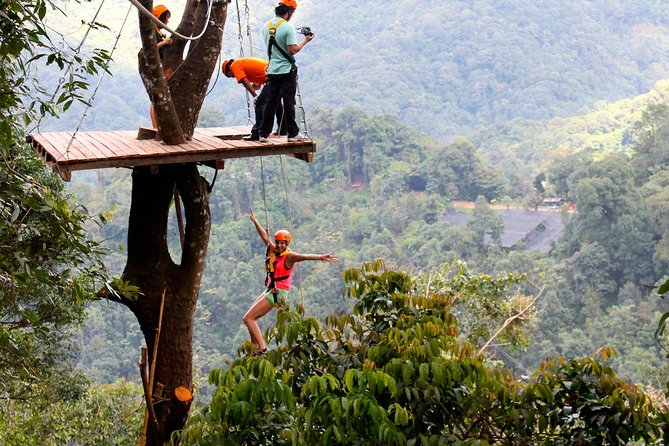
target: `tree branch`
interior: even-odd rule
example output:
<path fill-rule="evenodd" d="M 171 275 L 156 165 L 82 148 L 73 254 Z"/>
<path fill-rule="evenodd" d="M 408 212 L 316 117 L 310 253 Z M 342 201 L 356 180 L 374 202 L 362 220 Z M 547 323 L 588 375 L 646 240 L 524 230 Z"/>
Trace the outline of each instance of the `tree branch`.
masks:
<path fill-rule="evenodd" d="M 514 321 L 519 318 L 530 308 L 531 308 L 538 299 L 542 294 L 546 286 L 543 286 L 540 290 L 538 294 L 533 298 L 529 304 L 524 307 L 524 308 L 514 315 L 508 318 L 492 337 L 484 344 L 478 352 L 477 355 L 480 356 L 501 333 Z"/>
<path fill-rule="evenodd" d="M 161 137 L 168 144 L 181 144 L 186 142 L 170 92 L 160 59 L 157 47 L 153 22 L 139 12 L 139 24 L 142 47 L 138 55 L 138 63 L 139 73 L 154 108 Z M 141 0 L 142 5 L 151 11 L 152 7 L 152 0 Z"/>

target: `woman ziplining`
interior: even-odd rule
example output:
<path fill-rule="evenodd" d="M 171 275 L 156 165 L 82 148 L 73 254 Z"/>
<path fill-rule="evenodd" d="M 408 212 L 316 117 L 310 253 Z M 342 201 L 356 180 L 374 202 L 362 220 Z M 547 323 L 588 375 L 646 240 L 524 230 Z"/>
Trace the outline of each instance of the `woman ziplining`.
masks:
<path fill-rule="evenodd" d="M 249 332 L 251 339 L 257 350 L 256 355 L 262 355 L 267 351 L 262 334 L 258 325 L 257 321 L 271 310 L 279 301 L 288 299 L 292 281 L 292 275 L 295 264 L 307 260 L 333 263 L 337 262 L 338 257 L 332 253 L 322 254 L 300 254 L 289 250 L 288 246 L 293 239 L 287 230 L 280 230 L 275 233 L 273 242 L 271 241 L 267 232 L 260 224 L 251 209 L 250 217 L 259 235 L 267 247 L 266 266 L 267 270 L 266 289 L 255 300 L 244 316 L 243 321 Z"/>

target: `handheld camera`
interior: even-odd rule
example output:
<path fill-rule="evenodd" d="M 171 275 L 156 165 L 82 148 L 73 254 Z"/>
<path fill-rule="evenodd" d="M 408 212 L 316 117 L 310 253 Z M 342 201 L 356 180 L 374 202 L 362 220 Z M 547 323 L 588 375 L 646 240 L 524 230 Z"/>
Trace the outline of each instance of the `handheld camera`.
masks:
<path fill-rule="evenodd" d="M 306 27 L 301 27 L 296 29 L 297 32 L 305 36 L 309 36 L 314 34 L 313 33 L 310 27 L 308 27 L 304 26 Z"/>

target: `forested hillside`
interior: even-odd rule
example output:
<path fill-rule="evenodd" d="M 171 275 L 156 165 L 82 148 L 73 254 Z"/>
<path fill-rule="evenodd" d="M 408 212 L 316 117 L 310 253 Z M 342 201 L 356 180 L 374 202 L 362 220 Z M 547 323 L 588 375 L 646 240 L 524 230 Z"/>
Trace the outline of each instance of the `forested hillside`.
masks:
<path fill-rule="evenodd" d="M 337 268 L 307 265 L 301 270 L 303 302 L 308 314 L 319 318 L 348 306 L 340 297 L 339 271 L 378 258 L 406 271 L 431 271 L 448 262 L 464 259 L 474 271 L 489 273 L 526 272 L 537 287 L 546 287 L 539 305 L 542 311 L 527 351 L 519 356 L 525 364 L 519 371 L 527 372 L 542 358 L 558 354 L 569 356 L 587 354 L 608 344 L 620 351 L 619 373 L 640 383 L 664 377 L 660 348 L 653 339 L 654 323 L 662 310 L 662 301 L 644 291 L 644 286 L 652 284 L 668 269 L 661 197 L 664 192 L 661 171 L 665 166 L 658 157 L 651 162 L 645 154 L 657 151 L 654 131 L 663 132 L 667 124 L 664 108 L 633 112 L 646 117 L 626 130 L 640 134 L 645 127 L 646 137 L 629 147 L 633 157 L 614 153 L 596 156 L 576 150 L 567 159 L 545 166 L 542 195 L 530 185 L 520 192 L 504 179 L 501 171 L 486 163 L 473 144 L 463 137 L 448 144 L 438 143 L 386 116 L 371 117 L 352 107 L 339 111 L 320 110 L 312 115 L 314 135 L 318 135 L 319 152 L 311 166 L 292 159 L 267 158 L 264 169 L 270 228 L 294 227 L 296 250 L 311 252 L 336 251 L 343 260 Z M 240 319 L 262 280 L 262 247 L 248 218 L 249 208 L 264 218 L 263 181 L 258 160 L 231 161 L 217 181 L 212 202 L 213 230 L 199 310 L 201 323 L 197 333 L 199 366 L 205 370 L 235 356 L 237 347 L 248 337 Z M 491 200 L 536 206 L 542 196 L 565 195 L 578 205 L 579 213 L 563 217 L 568 231 L 548 257 L 516 247 L 510 251 L 486 242 L 486 235 L 502 230 L 501 221 L 485 202 Z M 84 336 L 82 363 L 88 373 L 104 380 L 119 375 L 132 378 L 134 359 L 118 349 L 134 339 L 126 334 L 132 325 L 121 318 L 106 318 L 98 312 L 120 311 L 106 304 L 92 307 L 94 315 Z M 123 246 L 127 191 L 127 173 L 103 171 L 94 182 L 76 182 L 77 197 L 90 208 L 100 199 L 100 209 L 114 209 L 111 223 L 97 236 L 114 241 L 112 247 Z M 466 227 L 447 224 L 442 217 L 454 199 L 473 200 L 480 197 Z M 650 177 L 638 170 L 649 163 L 656 174 Z M 632 325 L 615 319 L 630 314 L 637 320 Z M 110 264 L 122 264 L 122 251 L 110 258 Z"/>
<path fill-rule="evenodd" d="M 377 380 L 379 405 L 370 396 L 361 405 L 396 419 L 370 416 L 370 430 L 391 428 L 399 445 L 410 416 L 439 393 L 394 395 L 393 384 L 421 387 L 427 381 L 454 391 L 452 401 L 477 401 L 475 409 L 495 406 L 503 423 L 489 426 L 501 440 L 510 428 L 521 437 L 536 434 L 514 411 L 534 398 L 548 410 L 562 411 L 566 400 L 600 407 L 599 385 L 621 397 L 605 421 L 593 414 L 584 445 L 602 438 L 599 426 L 611 427 L 610 438 L 654 437 L 662 425 L 643 395 L 617 377 L 640 385 L 662 407 L 669 370 L 663 348 L 667 334 L 656 337 L 657 322 L 669 308 L 652 287 L 666 279 L 669 268 L 669 80 L 669 12 L 660 0 L 526 3 L 518 0 L 492 1 L 314 2 L 301 0 L 294 24 L 310 26 L 318 36 L 297 58 L 310 135 L 319 147 L 311 165 L 286 156 L 228 160 L 220 172 L 200 165 L 200 172 L 211 183 L 211 234 L 197 308 L 194 347 L 197 404 L 208 401 L 215 390 L 205 379 L 213 369 L 212 383 L 223 390 L 245 373 L 275 389 L 257 395 L 285 395 L 276 416 L 289 418 L 290 389 L 306 408 L 320 392 L 351 391 L 368 379 Z M 27 232 L 40 242 L 22 247 L 23 233 L 0 232 L 22 249 L 4 249 L 0 285 L 6 287 L 9 266 L 18 270 L 16 295 L 40 299 L 36 308 L 8 301 L 11 331 L 33 324 L 44 339 L 69 339 L 65 350 L 27 335 L 31 363 L 25 375 L 16 361 L 5 375 L 25 386 L 33 378 L 42 386 L 37 402 L 0 405 L 11 416 L 0 422 L 0 434 L 13 433 L 12 440 L 39 443 L 55 427 L 57 439 L 103 436 L 128 445 L 138 425 L 137 397 L 142 390 L 118 378 L 138 382 L 137 361 L 143 337 L 132 314 L 120 305 L 96 298 L 86 304 L 87 322 L 78 330 L 92 282 L 105 268 L 82 270 L 86 286 L 69 277 L 70 248 L 80 246 L 94 258 L 98 245 L 86 245 L 78 225 L 86 223 L 87 236 L 109 250 L 102 258 L 110 275 L 119 275 L 125 262 L 132 175 L 128 168 L 78 172 L 64 190 L 59 179 L 46 176 L 15 129 L 38 121 L 0 102 L 12 111 L 12 158 L 0 179 L 12 185 L 0 199 L 7 229 L 26 223 L 44 224 L 54 208 L 77 230 L 72 240 L 59 236 L 58 244 L 42 243 L 43 226 Z M 335 265 L 307 261 L 297 269 L 291 310 L 302 304 L 305 313 L 274 313 L 262 320 L 274 347 L 267 360 L 239 362 L 249 336 L 241 317 L 262 289 L 264 247 L 248 217 L 251 209 L 271 231 L 287 227 L 295 236 L 291 248 L 299 252 L 335 252 L 342 260 Z M 104 79 L 82 128 L 106 130 L 148 125 L 148 100 L 136 73 L 137 15 L 132 10 L 110 76 Z M 561 216 L 565 232 L 546 254 L 525 250 L 525 240 L 506 248 L 499 243 L 504 221 L 490 204 L 554 212 Z M 244 89 L 232 80 L 214 76 L 200 119 L 203 126 L 246 123 Z M 125 15 L 125 7 L 104 9 L 90 46 L 110 47 Z M 90 19 L 98 5 L 61 3 L 71 18 L 49 13 L 51 27 L 70 26 L 74 41 L 81 34 L 79 13 Z M 273 2 L 249 1 L 255 54 L 259 56 L 260 26 L 271 15 Z M 41 130 L 77 128 L 83 109 L 79 104 L 42 123 Z M 237 12 L 231 4 L 225 31 L 223 58 L 239 54 Z M 444 217 L 460 199 L 476 202 L 465 225 L 452 225 Z M 45 277 L 22 257 L 23 250 L 45 249 L 40 259 L 59 274 Z M 526 317 L 497 339 L 491 333 L 536 296 Z M 492 402 L 458 393 L 460 389 L 486 389 L 514 408 L 500 409 Z M 644 414 L 623 434 L 618 414 L 636 403 Z M 62 369 L 63 378 L 53 389 L 60 401 L 45 418 L 40 415 L 52 381 Z M 285 361 L 302 375 L 286 385 L 272 373 Z M 567 435 L 583 426 L 567 413 L 553 433 Z M 174 212 L 169 223 L 170 252 L 181 253 Z M 469 431 L 471 418 L 464 416 L 439 423 L 463 423 L 443 436 Z M 477 378 L 472 388 L 445 380 L 443 373 Z M 394 349 L 405 361 L 428 361 L 411 370 L 388 359 Z M 550 211 L 540 205 L 547 196 L 563 198 L 564 206 Z M 341 335 L 332 345 L 321 344 L 325 326 Z M 40 66 L 47 90 L 61 77 Z M 583 377 L 582 389 L 563 393 L 572 376 Z M 39 376 L 40 344 L 48 361 L 47 375 Z M 61 197 L 66 189 L 95 219 Z M 52 301 L 65 289 L 73 298 L 52 309 Z M 313 411 L 323 425 L 340 417 Z M 190 427 L 197 431 L 208 417 L 193 417 Z M 611 370 L 588 358 L 598 351 Z M 584 359 L 543 363 L 554 356 Z M 30 294 L 30 283 L 40 282 L 40 294 Z M 184 2 L 174 1 L 175 23 Z M 39 181 L 36 195 L 21 193 Z M 578 391 L 598 396 L 583 402 Z M 211 405 L 216 412 L 225 401 L 221 397 Z M 66 246 L 62 256 L 50 247 Z M 241 417 L 243 422 L 264 422 L 251 417 Z M 0 81 L 14 72 L 0 70 Z M 320 435 L 308 430 L 293 435 Z"/>
<path fill-rule="evenodd" d="M 300 81 L 305 107 L 356 105 L 371 115 L 388 113 L 434 137 L 448 139 L 461 134 L 470 135 L 479 127 L 521 118 L 530 120 L 572 116 L 594 108 L 598 101 L 612 101 L 644 94 L 669 72 L 669 14 L 661 0 L 564 2 L 552 0 L 539 3 L 511 0 L 497 2 L 473 1 L 432 2 L 417 0 L 389 3 L 377 0 L 363 3 L 345 0 L 333 3 L 303 1 L 293 20 L 296 26 L 310 25 L 318 37 L 299 55 Z M 117 80 L 100 91 L 94 112 L 107 118 L 90 119 L 86 124 L 89 128 L 132 126 L 148 110 L 148 101 L 136 74 L 136 55 L 139 45 L 133 11 L 115 56 L 120 61 L 113 69 Z M 243 89 L 221 75 L 209 95 L 205 106 L 222 113 L 227 124 L 244 123 L 246 119 Z M 248 0 L 253 55 L 264 56 L 259 27 L 274 13 L 270 1 Z M 97 34 L 93 43 L 108 48 L 121 27 L 126 8 L 101 10 L 101 21 L 111 29 Z M 223 59 L 239 55 L 237 10 L 231 7 L 225 30 Z M 77 112 L 63 118 L 62 127 L 73 128 Z M 240 1 L 242 34 L 247 33 L 244 3 Z M 173 3 L 175 24 L 182 7 L 179 1 Z M 89 5 L 85 18 L 93 17 L 96 5 Z M 81 25 L 73 18 L 70 25 L 76 30 Z"/>

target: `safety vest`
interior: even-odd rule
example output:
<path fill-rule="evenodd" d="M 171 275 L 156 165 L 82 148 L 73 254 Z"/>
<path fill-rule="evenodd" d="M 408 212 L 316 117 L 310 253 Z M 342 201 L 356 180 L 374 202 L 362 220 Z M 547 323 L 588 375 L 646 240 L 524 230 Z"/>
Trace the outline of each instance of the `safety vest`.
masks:
<path fill-rule="evenodd" d="M 265 262 L 266 276 L 265 284 L 269 290 L 275 290 L 277 287 L 289 291 L 291 283 L 290 279 L 294 266 L 289 269 L 285 269 L 285 263 L 286 257 L 291 251 L 287 249 L 278 255 L 272 251 L 268 252 Z"/>
<path fill-rule="evenodd" d="M 277 23 L 273 25 L 271 19 L 268 23 L 268 34 L 269 36 L 267 52 L 268 57 L 271 61 L 272 47 L 275 46 L 285 59 L 287 59 L 290 63 L 293 71 L 297 69 L 295 58 L 291 55 L 287 53 L 284 49 L 280 47 L 276 41 L 275 36 L 277 28 L 287 20 L 281 18 Z"/>

